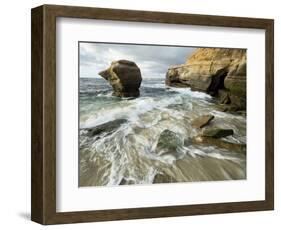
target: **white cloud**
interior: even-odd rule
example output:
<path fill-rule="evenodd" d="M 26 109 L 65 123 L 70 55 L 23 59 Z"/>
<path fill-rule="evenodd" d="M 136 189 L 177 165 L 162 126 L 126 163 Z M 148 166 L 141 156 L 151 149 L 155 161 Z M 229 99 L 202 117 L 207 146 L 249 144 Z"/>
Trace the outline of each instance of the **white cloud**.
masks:
<path fill-rule="evenodd" d="M 186 59 L 196 48 L 184 47 L 161 46 L 153 45 L 149 45 L 118 44 L 96 43 L 92 43 L 80 42 L 80 77 L 99 77 L 98 72 L 102 71 L 108 67 L 112 61 L 123 59 L 134 61 L 138 65 L 141 70 L 142 76 L 143 78 L 160 77 L 164 77 L 167 70 L 170 66 L 184 63 Z"/>

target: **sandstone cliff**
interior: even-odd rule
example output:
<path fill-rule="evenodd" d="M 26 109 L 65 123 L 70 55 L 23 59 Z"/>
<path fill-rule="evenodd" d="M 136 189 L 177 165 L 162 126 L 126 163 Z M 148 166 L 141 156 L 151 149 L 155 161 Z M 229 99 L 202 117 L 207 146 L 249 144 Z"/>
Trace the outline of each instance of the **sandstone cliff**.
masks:
<path fill-rule="evenodd" d="M 166 84 L 170 86 L 179 87 L 189 87 L 194 90 L 203 91 L 220 98 L 222 104 L 228 104 L 227 109 L 232 111 L 241 110 L 245 110 L 246 106 L 246 49 L 209 48 L 198 48 L 187 60 L 185 64 L 180 65 L 169 68 L 166 77 Z"/>
<path fill-rule="evenodd" d="M 103 78 L 109 82 L 112 87 L 114 92 L 113 93 L 114 96 L 123 97 L 138 97 L 139 95 L 139 88 L 141 84 L 142 79 L 141 74 L 141 72 L 138 66 L 133 62 L 126 60 L 119 60 L 117 61 L 113 61 L 108 69 L 104 70 L 99 73 Z"/>

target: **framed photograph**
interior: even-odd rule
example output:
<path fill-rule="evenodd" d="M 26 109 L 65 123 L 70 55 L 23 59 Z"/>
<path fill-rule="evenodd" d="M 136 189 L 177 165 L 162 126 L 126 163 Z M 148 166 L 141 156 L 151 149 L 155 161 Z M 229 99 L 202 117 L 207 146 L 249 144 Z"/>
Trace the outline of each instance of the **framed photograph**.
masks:
<path fill-rule="evenodd" d="M 273 210 L 274 204 L 274 20 L 268 19 L 248 18 L 110 9 L 49 5 L 45 5 L 32 9 L 32 189 L 31 220 L 43 224 L 53 224 L 207 214 L 267 210 Z"/>

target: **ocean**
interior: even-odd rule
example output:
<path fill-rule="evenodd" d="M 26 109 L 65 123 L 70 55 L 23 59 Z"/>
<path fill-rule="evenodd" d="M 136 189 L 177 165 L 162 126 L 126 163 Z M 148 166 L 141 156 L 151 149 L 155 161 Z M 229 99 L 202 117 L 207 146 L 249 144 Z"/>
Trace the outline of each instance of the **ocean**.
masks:
<path fill-rule="evenodd" d="M 180 88 L 166 87 L 165 79 L 143 78 L 140 90 L 140 98 L 120 98 L 112 96 L 112 89 L 108 82 L 101 78 L 80 78 L 79 109 L 79 186 L 110 186 L 135 184 L 178 183 L 206 181 L 237 180 L 246 179 L 246 154 L 233 150 L 221 148 L 211 145 L 194 144 L 191 140 L 201 132 L 191 126 L 191 121 L 201 115 L 212 114 L 215 118 L 208 127 L 215 127 L 233 129 L 234 135 L 222 139 L 232 143 L 246 144 L 246 114 L 228 113 L 220 111 L 217 100 L 206 93 L 192 91 L 188 88 Z M 171 135 L 160 141 L 161 135 L 165 130 L 169 130 Z"/>

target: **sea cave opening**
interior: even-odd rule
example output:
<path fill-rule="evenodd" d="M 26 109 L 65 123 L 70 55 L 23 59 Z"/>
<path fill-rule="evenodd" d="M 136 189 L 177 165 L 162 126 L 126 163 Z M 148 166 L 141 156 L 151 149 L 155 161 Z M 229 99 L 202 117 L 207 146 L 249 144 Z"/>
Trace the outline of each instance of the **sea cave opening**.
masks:
<path fill-rule="evenodd" d="M 219 89 L 225 89 L 224 82 L 225 79 L 228 74 L 228 71 L 226 69 L 222 69 L 222 70 L 217 71 L 217 73 L 212 76 L 212 80 L 210 85 L 207 91 L 210 95 L 215 96 L 218 94 Z"/>

